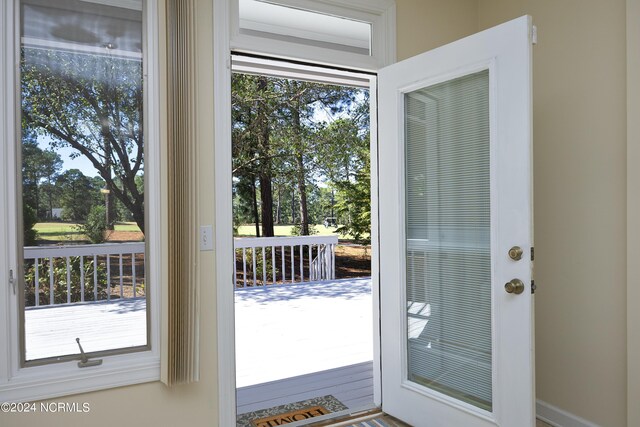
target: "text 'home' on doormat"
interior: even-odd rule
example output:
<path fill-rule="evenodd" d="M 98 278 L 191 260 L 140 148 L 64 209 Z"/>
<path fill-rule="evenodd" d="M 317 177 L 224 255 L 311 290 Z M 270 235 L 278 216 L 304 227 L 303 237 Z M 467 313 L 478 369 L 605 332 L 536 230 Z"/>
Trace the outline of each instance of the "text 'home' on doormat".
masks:
<path fill-rule="evenodd" d="M 237 427 L 276 427 L 325 415 L 347 409 L 345 405 L 333 396 L 328 395 L 321 397 L 315 398 L 302 401 L 238 415 L 237 420 Z"/>
<path fill-rule="evenodd" d="M 322 406 L 315 406 L 307 408 L 267 417 L 257 420 L 251 421 L 255 427 L 274 427 L 295 422 L 304 420 L 331 413 L 331 412 Z"/>

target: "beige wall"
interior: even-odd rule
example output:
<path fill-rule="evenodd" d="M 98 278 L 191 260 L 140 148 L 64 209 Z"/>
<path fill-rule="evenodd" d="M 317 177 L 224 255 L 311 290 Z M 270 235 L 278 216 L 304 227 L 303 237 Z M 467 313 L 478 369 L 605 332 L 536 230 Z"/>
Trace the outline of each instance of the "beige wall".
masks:
<path fill-rule="evenodd" d="M 478 9 L 478 0 L 396 0 L 397 8 L 397 59 L 402 60 L 469 35 L 477 31 Z"/>
<path fill-rule="evenodd" d="M 627 221 L 627 272 L 628 288 L 627 297 L 628 369 L 627 376 L 628 382 L 627 409 L 629 426 L 640 426 L 640 355 L 640 311 L 637 306 L 640 298 L 640 240 L 640 195 L 638 191 L 640 180 L 640 168 L 637 164 L 640 160 L 640 96 L 640 0 L 627 0 L 627 80 L 628 88 L 627 97 L 628 104 L 627 119 L 627 196 L 628 200 Z"/>
<path fill-rule="evenodd" d="M 397 0 L 398 59 L 402 59 L 526 13 L 531 14 L 539 29 L 539 42 L 534 55 L 534 126 L 536 277 L 539 288 L 536 299 L 537 391 L 539 399 L 606 427 L 626 426 L 626 179 L 625 36 L 625 0 L 565 0 Z M 0 415 L 0 426 L 65 426 L 69 425 L 114 426 L 114 417 L 118 425 L 191 426 L 217 426 L 216 314 L 212 308 L 201 311 L 201 382 L 169 390 L 159 382 L 69 397 L 64 401 L 91 402 L 90 415 Z M 213 223 L 213 156 L 212 89 L 211 0 L 197 0 L 200 50 L 199 95 L 200 178 L 201 182 L 200 223 Z M 201 253 L 201 294 L 203 307 L 215 307 L 213 252 Z"/>
<path fill-rule="evenodd" d="M 479 5 L 479 30 L 526 13 L 532 15 L 537 26 L 539 41 L 534 50 L 534 158 L 536 275 L 536 371 L 537 395 L 539 399 L 603 426 L 613 427 L 626 425 L 626 102 L 625 0 L 570 0 L 480 0 Z"/>

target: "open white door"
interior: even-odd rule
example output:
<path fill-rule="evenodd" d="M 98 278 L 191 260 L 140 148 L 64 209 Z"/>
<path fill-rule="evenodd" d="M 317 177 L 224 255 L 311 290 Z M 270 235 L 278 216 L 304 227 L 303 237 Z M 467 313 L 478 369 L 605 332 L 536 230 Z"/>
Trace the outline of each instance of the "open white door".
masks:
<path fill-rule="evenodd" d="M 532 207 L 531 17 L 526 16 L 382 69 L 379 74 L 379 150 L 382 377 L 382 410 L 415 426 L 471 427 L 478 426 L 526 427 L 535 425 L 533 330 L 533 302 L 531 285 Z"/>

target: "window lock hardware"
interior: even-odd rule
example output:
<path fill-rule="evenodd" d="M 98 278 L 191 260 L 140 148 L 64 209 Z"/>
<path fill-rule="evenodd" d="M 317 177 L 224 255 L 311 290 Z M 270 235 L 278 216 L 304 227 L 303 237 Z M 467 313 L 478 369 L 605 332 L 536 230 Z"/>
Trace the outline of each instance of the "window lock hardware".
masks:
<path fill-rule="evenodd" d="M 78 368 L 82 368 L 101 365 L 103 361 L 102 359 L 98 359 L 90 360 L 88 358 L 84 352 L 82 347 L 80 343 L 80 338 L 76 338 L 76 341 L 80 350 L 80 360 L 78 363 Z"/>
<path fill-rule="evenodd" d="M 9 283 L 12 287 L 14 296 L 16 293 L 16 281 L 14 277 L 14 273 L 12 269 L 10 269 L 9 272 Z"/>

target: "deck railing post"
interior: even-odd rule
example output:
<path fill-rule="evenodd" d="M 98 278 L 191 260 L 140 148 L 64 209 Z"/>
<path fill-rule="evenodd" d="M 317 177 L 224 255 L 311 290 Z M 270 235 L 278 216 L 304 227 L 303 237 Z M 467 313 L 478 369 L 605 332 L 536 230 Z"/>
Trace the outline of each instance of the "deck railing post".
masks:
<path fill-rule="evenodd" d="M 266 256 L 266 248 L 264 247 L 262 247 L 262 264 L 263 282 L 263 286 L 266 286 L 267 269 Z"/>
<path fill-rule="evenodd" d="M 132 263 L 132 295 L 134 299 L 136 296 L 136 260 L 135 253 L 131 253 Z"/>
<path fill-rule="evenodd" d="M 111 270 L 110 255 L 106 255 L 106 262 L 107 268 L 106 266 L 107 272 L 107 301 L 110 301 L 111 297 L 110 298 L 111 290 Z"/>
<path fill-rule="evenodd" d="M 257 286 L 256 266 L 256 247 L 253 247 L 252 250 L 252 267 L 253 275 L 253 285 L 254 287 Z"/>
<path fill-rule="evenodd" d="M 39 292 L 40 294 L 39 285 L 39 272 L 40 266 L 39 268 L 40 261 L 39 263 L 39 258 L 35 258 L 34 269 L 35 267 L 35 305 L 39 307 Z"/>
<path fill-rule="evenodd" d="M 246 258 L 246 248 L 242 248 L 243 264 L 243 287 L 246 287 L 247 285 L 247 277 Z"/>
<path fill-rule="evenodd" d="M 271 246 L 272 262 L 272 270 L 273 280 L 273 284 L 276 284 L 276 265 L 275 250 L 275 246 Z"/>
<path fill-rule="evenodd" d="M 54 263 L 54 258 L 50 256 L 49 261 L 49 277 L 50 285 L 49 289 L 50 293 L 50 305 L 54 305 L 55 301 L 55 291 L 54 272 L 55 268 Z"/>
<path fill-rule="evenodd" d="M 94 297 L 94 301 L 98 301 L 98 260 L 97 255 L 93 255 L 93 274 L 94 284 L 93 289 Z"/>
<path fill-rule="evenodd" d="M 67 289 L 67 303 L 70 304 L 71 302 L 71 271 L 70 258 L 68 255 L 66 258 L 66 269 Z"/>
<path fill-rule="evenodd" d="M 84 256 L 80 256 L 80 280 L 81 288 L 80 292 L 81 302 L 85 302 L 85 281 L 84 260 Z"/>

